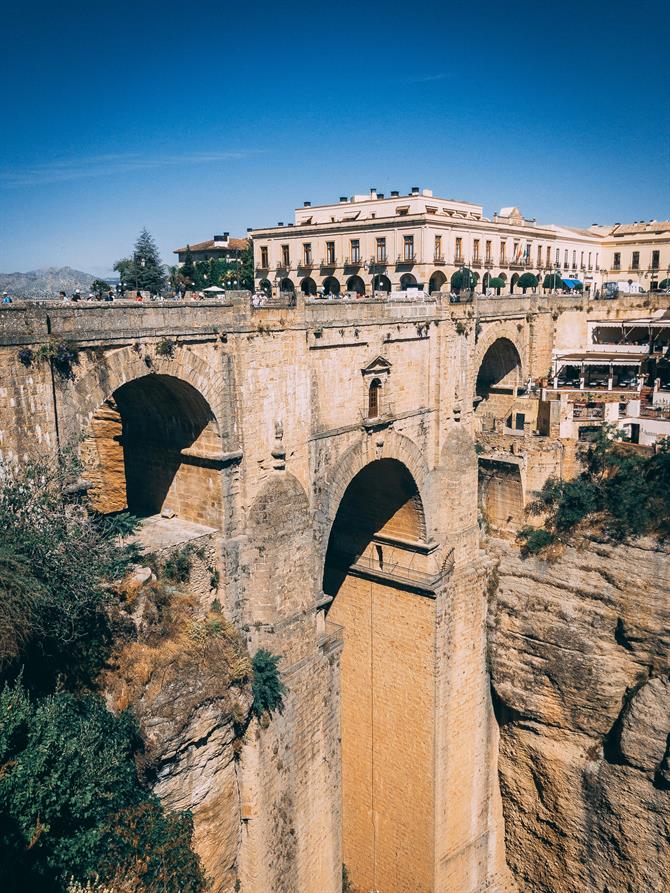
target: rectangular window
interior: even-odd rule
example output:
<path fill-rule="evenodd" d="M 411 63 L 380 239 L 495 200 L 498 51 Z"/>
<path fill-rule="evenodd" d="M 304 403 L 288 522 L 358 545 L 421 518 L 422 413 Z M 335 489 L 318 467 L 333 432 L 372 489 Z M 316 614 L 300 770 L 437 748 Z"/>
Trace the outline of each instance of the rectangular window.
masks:
<path fill-rule="evenodd" d="M 584 253 L 582 250 L 580 257 L 580 265 L 583 269 L 584 267 Z"/>
<path fill-rule="evenodd" d="M 517 262 L 521 260 L 520 248 L 520 244 L 517 240 L 513 244 L 513 262 Z"/>
<path fill-rule="evenodd" d="M 505 265 L 506 261 L 506 242 L 502 241 L 500 245 L 500 263 Z"/>
<path fill-rule="evenodd" d="M 456 237 L 456 243 L 455 256 L 457 260 L 462 260 L 462 245 L 463 239 Z"/>
<path fill-rule="evenodd" d="M 575 269 L 576 267 L 576 250 L 573 250 L 572 263 L 572 268 Z"/>
<path fill-rule="evenodd" d="M 590 270 L 592 267 L 592 252 L 589 252 L 588 255 L 588 269 Z"/>
<path fill-rule="evenodd" d="M 564 265 L 567 270 L 569 264 L 568 259 L 568 249 L 564 249 Z"/>
<path fill-rule="evenodd" d="M 435 259 L 442 259 L 442 236 L 438 234 L 435 238 L 435 249 L 434 251 Z"/>
<path fill-rule="evenodd" d="M 304 261 L 305 265 L 312 265 L 312 248 L 311 243 L 304 243 L 303 247 L 304 255 Z"/>
<path fill-rule="evenodd" d="M 620 270 L 621 266 L 621 256 L 620 252 L 615 252 L 613 258 L 613 269 Z"/>
<path fill-rule="evenodd" d="M 632 269 L 637 270 L 639 269 L 639 261 L 640 255 L 639 251 L 634 251 L 632 254 Z"/>
<path fill-rule="evenodd" d="M 281 247 L 282 263 L 283 267 L 288 268 L 290 264 L 290 260 L 289 247 L 288 245 L 282 245 Z"/>
<path fill-rule="evenodd" d="M 598 270 L 599 270 L 599 253 L 596 253 L 595 264 L 595 269 Z"/>
<path fill-rule="evenodd" d="M 335 243 L 332 241 L 327 241 L 326 244 L 326 262 L 329 264 L 335 264 Z"/>
<path fill-rule="evenodd" d="M 486 252 L 486 259 L 487 261 L 491 261 L 492 242 L 488 240 L 487 239 L 485 248 Z"/>
<path fill-rule="evenodd" d="M 480 239 L 475 239 L 473 243 L 473 259 L 477 262 L 480 258 Z"/>
<path fill-rule="evenodd" d="M 386 240 L 383 236 L 382 238 L 376 238 L 376 260 L 380 262 L 386 261 Z"/>
<path fill-rule="evenodd" d="M 652 253 L 652 261 L 651 265 L 653 270 L 658 270 L 660 265 L 660 251 L 655 249 Z"/>
<path fill-rule="evenodd" d="M 538 268 L 542 267 L 542 246 L 538 245 L 537 248 L 537 264 Z"/>
<path fill-rule="evenodd" d="M 404 260 L 412 260 L 414 257 L 414 237 L 411 235 L 405 235 L 404 238 Z"/>
<path fill-rule="evenodd" d="M 261 246 L 260 251 L 260 266 L 265 269 L 269 268 L 268 267 L 268 250 L 267 246 Z"/>
<path fill-rule="evenodd" d="M 531 258 L 531 243 L 527 243 L 526 245 L 524 259 L 528 262 L 530 262 Z"/>
<path fill-rule="evenodd" d="M 353 239 L 350 241 L 351 261 L 354 262 L 360 262 L 360 241 L 357 239 Z"/>
<path fill-rule="evenodd" d="M 556 265 L 560 265 L 560 249 L 556 247 L 555 254 L 555 261 Z"/>

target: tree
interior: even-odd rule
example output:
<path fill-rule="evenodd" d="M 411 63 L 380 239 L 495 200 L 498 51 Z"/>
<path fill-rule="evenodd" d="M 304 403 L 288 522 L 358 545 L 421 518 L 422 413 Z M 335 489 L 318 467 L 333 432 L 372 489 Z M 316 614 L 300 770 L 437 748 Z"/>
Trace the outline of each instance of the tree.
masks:
<path fill-rule="evenodd" d="M 505 280 L 500 277 L 492 277 L 489 281 L 488 286 L 491 288 L 496 289 L 499 293 L 501 289 L 505 287 Z"/>
<path fill-rule="evenodd" d="M 138 557 L 138 548 L 120 545 L 116 540 L 117 525 L 92 515 L 87 511 L 85 495 L 76 487 L 82 469 L 72 456 L 65 454 L 51 460 L 30 460 L 20 469 L 2 467 L 0 477 L 0 528 L 3 532 L 0 554 L 0 673 L 14 673 L 22 665 L 25 681 L 37 690 L 51 690 L 58 681 L 79 684 L 93 678 L 106 656 L 110 633 L 107 609 L 112 599 L 112 585 Z"/>
<path fill-rule="evenodd" d="M 564 284 L 560 272 L 556 271 L 555 273 L 550 273 L 545 275 L 543 281 L 543 288 L 549 290 L 562 290 Z"/>
<path fill-rule="evenodd" d="M 139 290 L 146 290 L 152 293 L 158 294 L 162 292 L 166 284 L 165 270 L 160 257 L 158 249 L 153 238 L 145 227 L 140 234 L 135 244 L 132 259 L 122 259 L 115 264 L 114 269 L 121 273 L 124 287 Z"/>
<path fill-rule="evenodd" d="M 670 278 L 665 278 L 659 283 L 658 288 L 663 290 L 664 289 L 670 288 Z"/>
<path fill-rule="evenodd" d="M 247 248 L 244 249 L 241 254 L 241 262 L 239 270 L 240 287 L 245 289 L 254 290 L 254 272 L 253 247 L 251 239 L 249 239 Z"/>
<path fill-rule="evenodd" d="M 91 291 L 99 297 L 108 292 L 110 288 L 109 283 L 102 279 L 96 278 L 91 286 Z"/>
<path fill-rule="evenodd" d="M 195 275 L 195 267 L 191 250 L 189 245 L 187 245 L 183 263 L 180 269 L 181 276 L 188 285 L 192 285 L 194 283 Z"/>
<path fill-rule="evenodd" d="M 538 278 L 534 274 L 529 272 L 524 272 L 520 277 L 517 283 L 518 286 L 522 288 L 524 294 L 528 288 L 536 288 L 538 284 Z"/>
<path fill-rule="evenodd" d="M 478 274 L 472 272 L 470 269 L 465 268 L 462 270 L 456 271 L 451 278 L 451 288 L 457 292 L 463 289 L 473 289 L 478 279 Z"/>
<path fill-rule="evenodd" d="M 128 713 L 112 714 L 98 695 L 77 696 L 63 691 L 33 700 L 19 680 L 0 691 L 0 839 L 0 882 L 7 893 L 27 893 L 32 890 L 64 891 L 71 875 L 82 882 L 97 876 L 110 883 L 123 878 L 137 881 L 136 889 L 166 893 L 198 893 L 205 888 L 201 864 L 191 848 L 193 825 L 189 814 L 165 812 L 157 799 L 139 782 L 134 757 L 141 742 L 133 719 Z"/>

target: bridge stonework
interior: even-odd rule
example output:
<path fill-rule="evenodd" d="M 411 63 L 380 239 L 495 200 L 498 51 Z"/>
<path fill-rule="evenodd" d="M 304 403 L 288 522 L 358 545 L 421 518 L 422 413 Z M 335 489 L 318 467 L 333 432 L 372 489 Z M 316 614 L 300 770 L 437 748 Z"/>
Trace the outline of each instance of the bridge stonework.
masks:
<path fill-rule="evenodd" d="M 516 345 L 524 379 L 547 374 L 560 301 L 529 297 L 457 305 L 436 301 L 311 302 L 252 310 L 248 294 L 236 293 L 226 304 L 15 306 L 0 311 L 0 457 L 9 463 L 80 441 L 100 482 L 126 474 L 113 488 L 118 500 L 141 500 L 212 528 L 221 579 L 217 595 L 254 650 L 262 646 L 279 655 L 287 690 L 285 709 L 264 728 L 257 727 L 244 749 L 239 772 L 243 819 L 237 870 L 245 893 L 337 893 L 344 860 L 361 889 L 390 893 L 474 893 L 505 888 L 504 838 L 496 766 L 497 740 L 486 667 L 486 566 L 478 545 L 474 396 L 478 370 L 486 351 L 501 337 Z M 62 378 L 47 360 L 20 363 L 18 353 L 50 342 L 72 342 L 79 351 L 72 379 Z M 370 521 L 366 542 L 341 565 L 337 557 L 373 510 L 386 501 L 390 507 L 381 521 Z M 133 494 L 129 468 L 163 482 Z M 371 417 L 369 395 L 371 381 L 379 381 L 379 410 Z M 330 561 L 339 576 L 337 586 L 326 592 L 324 570 Z M 586 309 L 570 298 L 565 311 L 586 315 Z"/>

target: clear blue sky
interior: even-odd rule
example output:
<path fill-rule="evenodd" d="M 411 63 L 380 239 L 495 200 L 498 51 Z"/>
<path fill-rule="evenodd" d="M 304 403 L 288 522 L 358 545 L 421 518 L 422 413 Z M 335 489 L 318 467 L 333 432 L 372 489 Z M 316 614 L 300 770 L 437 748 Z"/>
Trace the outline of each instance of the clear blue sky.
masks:
<path fill-rule="evenodd" d="M 40 2 L 6 5 L 2 20 L 0 180 L 0 272 L 64 264 L 101 274 L 129 250 L 143 225 L 156 236 L 165 262 L 173 262 L 172 248 L 227 230 L 233 234 L 290 218 L 292 208 L 303 201 L 324 202 L 374 186 L 382 191 L 430 186 L 438 195 L 482 202 L 487 213 L 510 203 L 543 221 L 574 225 L 670 217 L 670 4 L 665 0 L 597 2 L 394 2 L 282 3 L 170 2 Z"/>

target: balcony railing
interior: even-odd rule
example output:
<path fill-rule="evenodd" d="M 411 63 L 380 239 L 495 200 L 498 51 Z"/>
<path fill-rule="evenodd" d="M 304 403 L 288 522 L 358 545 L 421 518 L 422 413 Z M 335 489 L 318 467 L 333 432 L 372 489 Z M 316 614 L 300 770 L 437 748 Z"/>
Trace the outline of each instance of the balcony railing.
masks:
<path fill-rule="evenodd" d="M 441 265 L 445 263 L 445 258 L 443 254 L 435 254 L 434 257 L 433 261 L 435 264 L 439 264 Z"/>
<path fill-rule="evenodd" d="M 477 257 L 478 258 L 473 258 L 471 262 L 471 267 L 480 268 L 481 268 L 482 264 L 481 258 Z"/>
<path fill-rule="evenodd" d="M 281 261 L 277 263 L 276 270 L 279 271 L 287 271 L 291 269 L 291 265 L 290 260 L 286 261 Z"/>
<path fill-rule="evenodd" d="M 388 258 L 385 256 L 381 257 L 379 256 L 377 257 L 372 257 L 370 260 L 370 266 L 388 266 Z"/>
<path fill-rule="evenodd" d="M 363 262 L 360 256 L 355 256 L 357 257 L 351 256 L 353 257 L 346 257 L 344 261 L 344 266 L 360 266 Z"/>
<path fill-rule="evenodd" d="M 413 253 L 409 254 L 405 253 L 397 256 L 397 264 L 413 264 L 417 262 L 417 256 Z"/>
<path fill-rule="evenodd" d="M 326 257 L 321 260 L 321 267 L 333 267 L 337 266 L 337 257 Z"/>
<path fill-rule="evenodd" d="M 310 259 L 304 259 L 297 265 L 301 268 L 306 269 L 312 269 L 315 265 L 314 261 L 311 257 Z"/>
<path fill-rule="evenodd" d="M 506 267 L 508 266 L 508 262 L 506 257 L 504 256 L 500 256 L 498 261 L 498 265 L 501 266 Z"/>
<path fill-rule="evenodd" d="M 465 264 L 465 259 L 462 255 L 456 254 L 454 257 L 454 262 L 453 260 L 454 265 L 460 266 Z"/>

